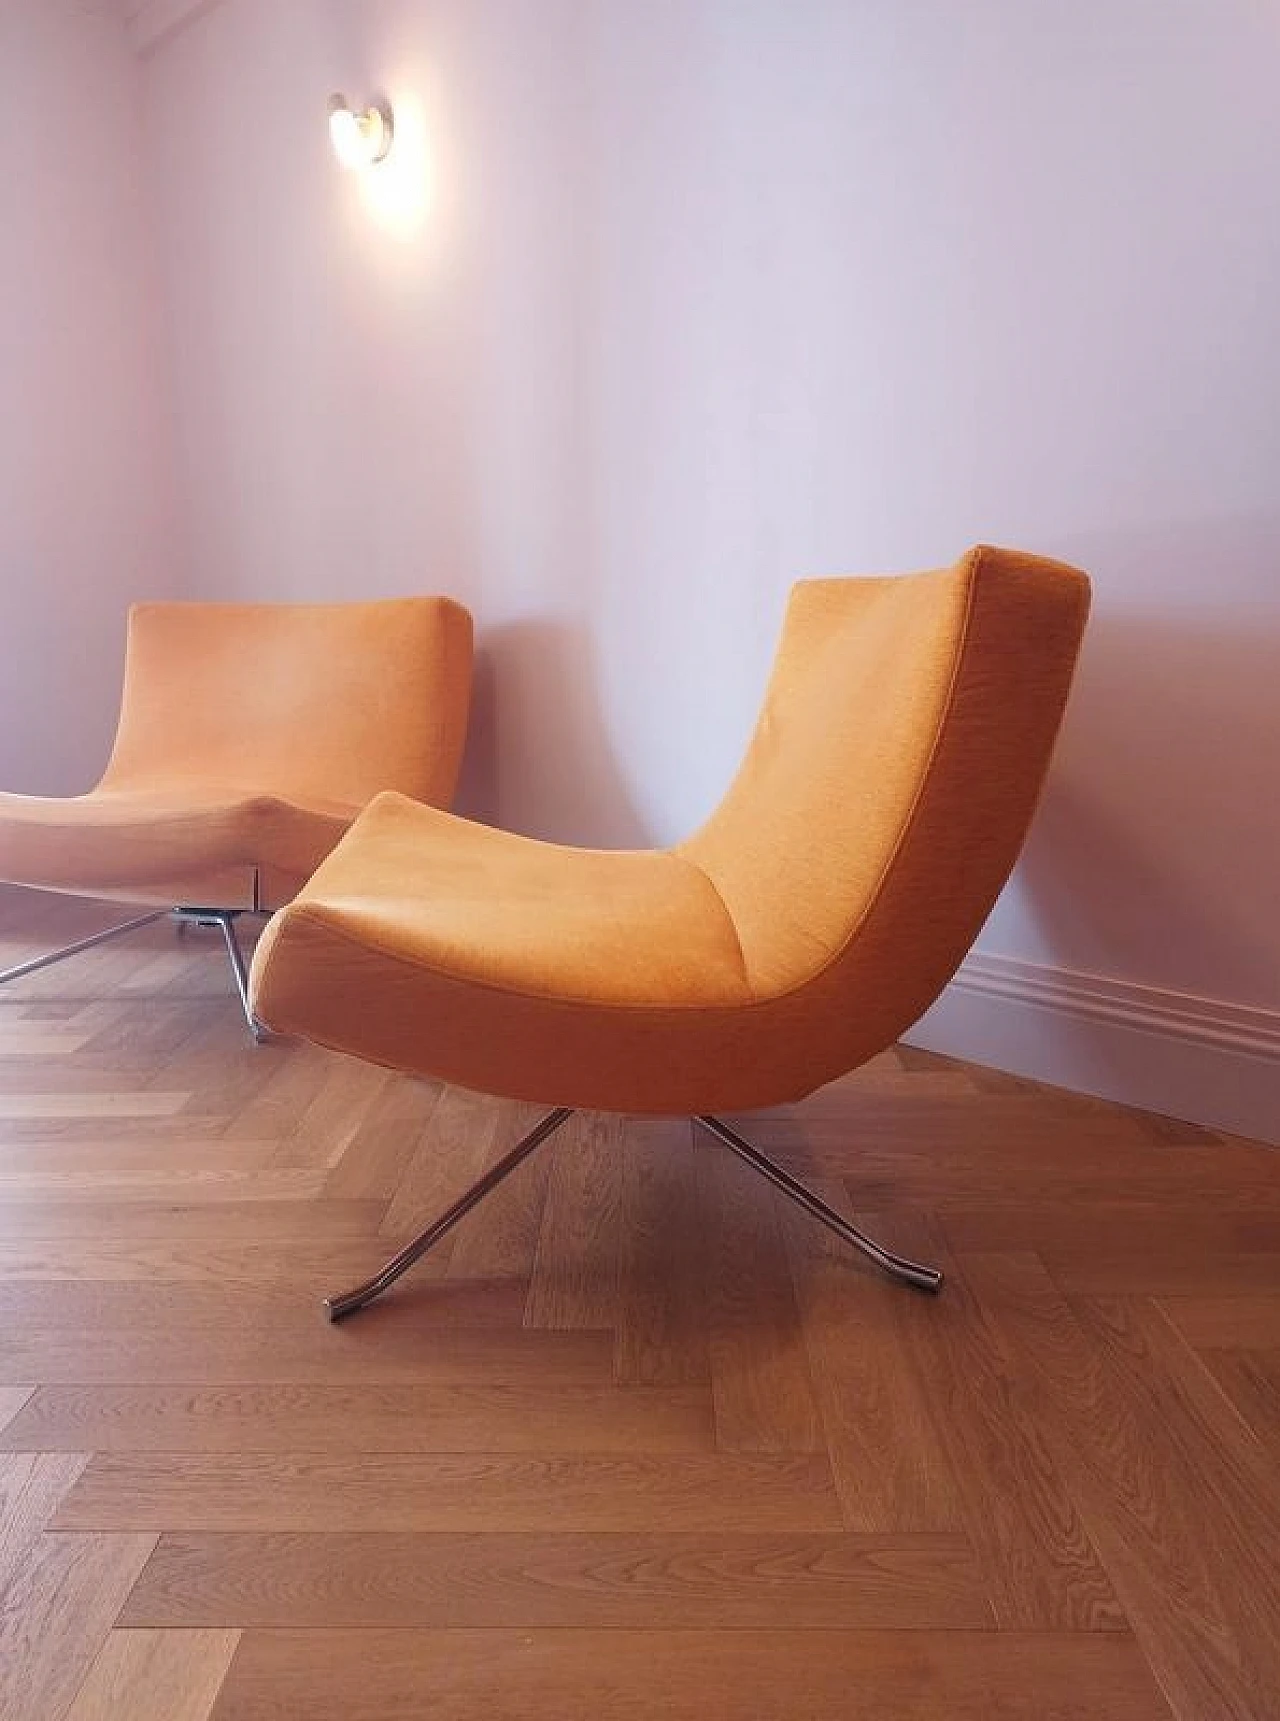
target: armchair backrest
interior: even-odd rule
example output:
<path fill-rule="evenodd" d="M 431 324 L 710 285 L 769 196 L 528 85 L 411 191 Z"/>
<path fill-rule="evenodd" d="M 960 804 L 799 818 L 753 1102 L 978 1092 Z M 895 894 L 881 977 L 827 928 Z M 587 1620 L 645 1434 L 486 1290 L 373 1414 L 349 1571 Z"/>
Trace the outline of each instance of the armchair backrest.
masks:
<path fill-rule="evenodd" d="M 931 1004 L 969 948 L 1013 867 L 1038 798 L 1066 700 L 1089 603 L 1089 581 L 1074 568 L 1023 554 L 981 546 L 948 570 L 904 577 L 805 581 L 794 586 L 764 708 L 741 770 L 716 813 L 682 849 L 714 882 L 737 928 L 749 979 L 762 998 L 805 988 L 821 1004 L 822 1034 L 887 1044 Z M 830 1068 L 849 1067 L 833 1049 Z"/>
<path fill-rule="evenodd" d="M 380 789 L 394 789 L 444 807 L 453 795 L 466 735 L 472 666 L 472 622 L 464 607 L 442 596 L 335 604 L 144 603 L 130 609 L 124 689 L 116 741 L 101 787 L 198 779 L 297 796 L 347 809 L 358 808 Z"/>

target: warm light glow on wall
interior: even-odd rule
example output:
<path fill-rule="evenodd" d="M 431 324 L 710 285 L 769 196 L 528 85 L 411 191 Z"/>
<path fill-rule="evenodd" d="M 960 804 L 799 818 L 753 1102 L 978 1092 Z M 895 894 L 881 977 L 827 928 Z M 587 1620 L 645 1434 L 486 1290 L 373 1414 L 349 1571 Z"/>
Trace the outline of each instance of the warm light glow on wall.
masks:
<path fill-rule="evenodd" d="M 362 203 L 381 227 L 393 237 L 406 242 L 421 233 L 434 198 L 434 179 L 425 113 L 422 104 L 409 95 L 396 95 L 395 149 L 372 170 L 360 175 L 359 186 Z"/>
<path fill-rule="evenodd" d="M 336 94 L 329 101 L 329 132 L 334 153 L 344 168 L 357 170 L 360 198 L 379 225 L 398 239 L 410 239 L 422 229 L 431 200 L 432 188 L 425 119 L 421 104 L 410 97 L 397 96 L 394 113 L 390 102 L 378 98 L 361 112 L 353 107 L 344 95 Z"/>

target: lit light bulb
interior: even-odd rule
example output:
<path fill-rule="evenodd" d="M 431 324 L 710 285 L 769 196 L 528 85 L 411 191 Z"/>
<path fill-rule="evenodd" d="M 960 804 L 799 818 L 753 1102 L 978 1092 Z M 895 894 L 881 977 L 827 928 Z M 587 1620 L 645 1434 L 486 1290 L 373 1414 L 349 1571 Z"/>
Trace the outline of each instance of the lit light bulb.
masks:
<path fill-rule="evenodd" d="M 329 105 L 329 129 L 332 146 L 339 161 L 344 167 L 352 169 L 368 166 L 382 161 L 390 150 L 393 133 L 393 122 L 390 107 L 374 103 L 358 114 L 341 94 L 332 96 Z"/>

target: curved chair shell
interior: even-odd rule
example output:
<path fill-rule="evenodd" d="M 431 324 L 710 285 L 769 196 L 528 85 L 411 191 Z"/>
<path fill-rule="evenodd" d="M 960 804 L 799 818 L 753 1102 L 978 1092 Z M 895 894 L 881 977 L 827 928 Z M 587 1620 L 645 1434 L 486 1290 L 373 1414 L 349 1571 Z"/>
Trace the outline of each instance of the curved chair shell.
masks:
<path fill-rule="evenodd" d="M 0 793 L 0 881 L 154 905 L 197 904 L 232 909 L 278 906 L 291 898 L 375 793 L 392 788 L 436 805 L 450 802 L 466 735 L 473 648 L 468 611 L 445 597 L 426 597 L 347 604 L 140 604 L 130 610 L 122 708 L 114 748 L 100 784 L 88 794 L 60 799 Z"/>
<path fill-rule="evenodd" d="M 968 949 L 1014 864 L 1044 779 L 1090 601 L 1088 579 L 1073 568 L 1015 552 L 979 547 L 949 570 L 907 577 L 806 581 L 794 587 L 763 713 L 736 782 L 704 828 L 674 850 L 619 853 L 563 848 L 489 830 L 392 794 L 379 796 L 261 940 L 250 979 L 259 1016 L 269 1025 L 383 1063 L 509 1097 L 575 1108 L 678 1115 L 744 1110 L 798 1099 L 888 1046 L 934 1001 Z"/>

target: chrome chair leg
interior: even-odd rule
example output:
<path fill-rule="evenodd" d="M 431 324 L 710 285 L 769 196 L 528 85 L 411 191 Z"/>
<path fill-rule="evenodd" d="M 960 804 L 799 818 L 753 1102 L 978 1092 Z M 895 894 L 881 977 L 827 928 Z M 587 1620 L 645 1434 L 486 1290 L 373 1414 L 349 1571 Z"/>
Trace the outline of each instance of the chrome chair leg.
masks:
<path fill-rule="evenodd" d="M 157 921 L 167 914 L 169 910 L 159 909 L 121 923 L 39 957 L 23 962 L 0 972 L 0 984 L 21 978 Z"/>
<path fill-rule="evenodd" d="M 780 1167 L 719 1119 L 708 1114 L 695 1116 L 695 1122 L 764 1176 L 791 1199 L 874 1262 L 888 1275 L 920 1289 L 936 1292 L 942 1284 L 943 1274 L 937 1269 L 916 1263 L 887 1249 L 858 1229 L 812 1191 Z"/>
<path fill-rule="evenodd" d="M 325 1300 L 325 1306 L 330 1322 L 337 1322 L 358 1311 L 379 1296 L 438 1241 L 572 1115 L 572 1108 L 560 1107 L 548 1114 L 445 1212 L 401 1250 L 370 1280 L 348 1292 Z"/>
<path fill-rule="evenodd" d="M 234 922 L 243 913 L 261 915 L 267 912 L 258 906 L 257 879 L 255 873 L 254 908 L 244 910 L 231 910 L 185 907 L 155 909 L 55 950 L 0 971 L 0 985 L 17 980 L 170 916 L 177 921 L 180 933 L 189 925 L 218 926 L 222 932 L 243 1014 L 254 1040 L 259 1043 L 270 1037 L 269 1031 L 254 1017 L 249 999 L 247 967 L 234 928 Z"/>
<path fill-rule="evenodd" d="M 232 973 L 245 1021 L 255 1042 L 261 1043 L 270 1037 L 268 1029 L 254 1016 L 249 999 L 247 966 L 235 932 L 235 922 L 242 913 L 259 912 L 255 910 L 230 910 L 181 906 L 170 911 L 181 927 L 190 924 L 210 927 L 217 926 L 222 933 Z"/>

